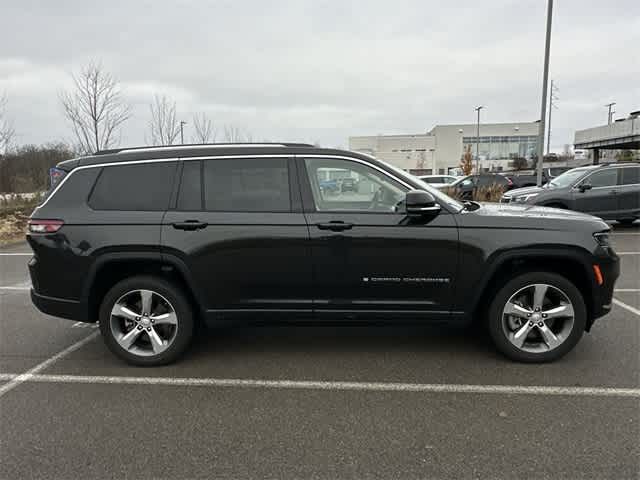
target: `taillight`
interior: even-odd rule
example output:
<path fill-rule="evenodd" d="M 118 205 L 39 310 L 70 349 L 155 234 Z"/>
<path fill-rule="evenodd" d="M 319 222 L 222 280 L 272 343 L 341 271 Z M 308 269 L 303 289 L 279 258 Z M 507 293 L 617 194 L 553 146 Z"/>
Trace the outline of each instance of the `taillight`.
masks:
<path fill-rule="evenodd" d="M 64 222 L 61 220 L 47 220 L 31 219 L 28 223 L 28 228 L 30 233 L 55 233 L 63 226 Z"/>
<path fill-rule="evenodd" d="M 506 177 L 508 182 L 508 185 L 512 186 L 513 185 L 513 181 L 510 179 L 512 178 Z"/>

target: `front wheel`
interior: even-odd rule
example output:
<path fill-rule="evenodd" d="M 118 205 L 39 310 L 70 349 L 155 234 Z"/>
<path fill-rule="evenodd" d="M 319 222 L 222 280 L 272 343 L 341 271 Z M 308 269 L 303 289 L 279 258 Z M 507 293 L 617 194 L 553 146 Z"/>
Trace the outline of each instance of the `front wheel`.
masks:
<path fill-rule="evenodd" d="M 577 288 L 567 279 L 557 274 L 544 272 L 533 272 L 521 275 L 510 280 L 496 295 L 489 309 L 489 330 L 496 347 L 509 358 L 516 361 L 533 363 L 554 361 L 573 349 L 580 339 L 584 331 L 586 323 L 586 309 L 583 297 Z"/>
<path fill-rule="evenodd" d="M 100 329 L 105 343 L 110 350 L 128 363 L 139 366 L 155 366 L 167 364 L 177 359 L 186 349 L 192 337 L 194 324 L 192 307 L 180 289 L 163 279 L 149 276 L 138 276 L 123 280 L 110 289 L 104 298 L 99 311 Z"/>

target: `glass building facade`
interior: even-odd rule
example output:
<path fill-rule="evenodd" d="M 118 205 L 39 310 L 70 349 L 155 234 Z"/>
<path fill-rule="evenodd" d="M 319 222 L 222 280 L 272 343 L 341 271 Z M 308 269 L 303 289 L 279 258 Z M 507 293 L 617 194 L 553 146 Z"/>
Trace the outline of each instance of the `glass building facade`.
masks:
<path fill-rule="evenodd" d="M 523 136 L 479 136 L 479 155 L 481 160 L 506 160 L 518 158 L 523 158 L 530 160 L 536 155 L 538 136 L 527 135 Z M 471 149 L 474 159 L 476 158 L 476 149 L 477 137 L 465 137 L 463 139 L 463 146 L 465 150 L 471 144 Z"/>

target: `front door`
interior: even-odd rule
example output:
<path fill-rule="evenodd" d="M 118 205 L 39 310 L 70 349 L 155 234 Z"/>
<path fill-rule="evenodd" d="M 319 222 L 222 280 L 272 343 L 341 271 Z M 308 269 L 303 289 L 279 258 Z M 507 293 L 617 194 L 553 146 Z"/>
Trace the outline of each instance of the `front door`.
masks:
<path fill-rule="evenodd" d="M 182 180 L 173 209 L 166 213 L 162 228 L 163 255 L 173 255 L 184 261 L 209 315 L 212 319 L 228 317 L 270 313 L 279 318 L 287 314 L 296 318 L 312 312 L 311 271 L 308 229 L 302 212 L 298 185 L 292 170 L 292 157 L 269 157 L 193 160 L 183 161 Z"/>
<path fill-rule="evenodd" d="M 408 218 L 404 212 L 404 198 L 409 186 L 383 170 L 357 160 L 319 157 L 300 159 L 298 164 L 305 212 L 310 231 L 314 273 L 314 309 L 318 318 L 387 318 L 389 313 L 417 318 L 424 314 L 447 316 L 451 305 L 458 257 L 458 234 L 454 216 L 443 210 L 441 214 L 416 221 Z"/>
<path fill-rule="evenodd" d="M 583 212 L 606 218 L 610 218 L 615 215 L 618 208 L 618 201 L 617 197 L 618 191 L 618 171 L 614 168 L 608 168 L 596 171 L 581 181 L 572 191 L 575 206 L 577 211 Z M 580 188 L 581 185 L 590 185 L 589 189 Z"/>

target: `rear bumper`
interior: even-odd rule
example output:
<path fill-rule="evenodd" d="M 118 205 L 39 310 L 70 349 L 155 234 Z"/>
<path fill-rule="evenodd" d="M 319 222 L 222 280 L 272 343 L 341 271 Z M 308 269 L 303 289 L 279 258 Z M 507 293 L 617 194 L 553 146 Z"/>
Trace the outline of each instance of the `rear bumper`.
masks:
<path fill-rule="evenodd" d="M 33 287 L 30 292 L 32 302 L 41 312 L 50 315 L 67 319 L 85 322 L 89 321 L 86 314 L 87 311 L 83 303 L 78 301 L 46 296 L 37 293 Z"/>

